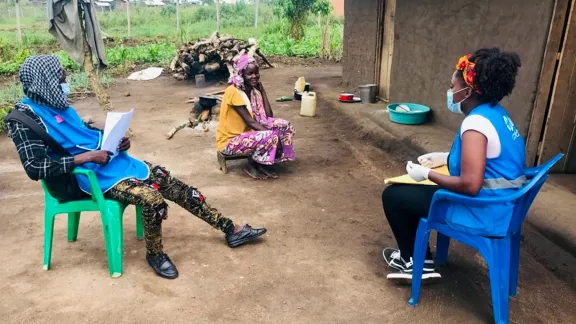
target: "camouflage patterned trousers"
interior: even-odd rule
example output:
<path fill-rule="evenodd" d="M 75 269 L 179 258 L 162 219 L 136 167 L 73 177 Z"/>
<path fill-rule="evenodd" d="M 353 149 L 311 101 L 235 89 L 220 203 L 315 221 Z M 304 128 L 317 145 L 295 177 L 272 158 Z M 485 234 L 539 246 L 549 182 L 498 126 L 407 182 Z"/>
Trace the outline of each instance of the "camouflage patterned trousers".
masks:
<path fill-rule="evenodd" d="M 170 175 L 169 171 L 159 166 L 153 166 L 147 162 L 150 169 L 150 175 L 148 179 L 141 181 L 134 179 L 123 180 L 106 193 L 106 198 L 116 200 L 128 204 L 142 206 L 142 213 L 146 246 L 148 253 L 155 254 L 163 251 L 161 222 L 167 218 L 168 206 L 165 199 L 173 201 L 194 215 L 200 218 L 215 228 L 227 233 L 233 230 L 235 224 L 229 219 L 224 217 L 214 208 L 207 203 L 204 196 L 196 189 L 184 183 L 178 179 Z"/>

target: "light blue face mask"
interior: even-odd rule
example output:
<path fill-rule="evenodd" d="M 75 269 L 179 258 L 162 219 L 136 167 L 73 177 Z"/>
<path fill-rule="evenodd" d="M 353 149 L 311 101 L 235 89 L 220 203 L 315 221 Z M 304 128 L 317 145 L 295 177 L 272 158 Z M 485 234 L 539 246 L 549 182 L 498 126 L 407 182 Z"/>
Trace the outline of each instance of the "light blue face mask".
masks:
<path fill-rule="evenodd" d="M 63 92 L 65 96 L 69 96 L 71 92 L 70 85 L 67 83 L 63 83 L 60 85 Z"/>
<path fill-rule="evenodd" d="M 463 113 L 461 109 L 461 103 L 468 98 L 465 98 L 461 101 L 457 103 L 454 103 L 453 100 L 454 93 L 452 89 L 447 90 L 447 107 L 451 112 L 459 114 L 463 114 Z M 467 89 L 469 88 L 464 88 L 462 89 L 457 91 L 456 93 Z"/>

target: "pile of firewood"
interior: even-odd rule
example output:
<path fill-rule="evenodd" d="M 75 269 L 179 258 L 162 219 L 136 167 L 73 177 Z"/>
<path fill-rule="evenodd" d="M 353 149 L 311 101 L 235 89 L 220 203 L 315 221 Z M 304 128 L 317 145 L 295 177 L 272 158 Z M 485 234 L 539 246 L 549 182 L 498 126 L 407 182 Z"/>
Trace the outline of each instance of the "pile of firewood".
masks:
<path fill-rule="evenodd" d="M 216 31 L 209 39 L 200 39 L 194 43 L 188 43 L 181 47 L 170 65 L 171 70 L 175 72 L 174 77 L 181 80 L 192 78 L 197 74 L 216 74 L 221 72 L 227 75 L 233 74 L 233 61 L 239 55 L 246 53 L 251 56 L 264 63 L 271 67 L 273 67 L 260 50 L 256 41 L 252 39 L 249 41 L 240 40 L 230 36 L 221 36 Z"/>

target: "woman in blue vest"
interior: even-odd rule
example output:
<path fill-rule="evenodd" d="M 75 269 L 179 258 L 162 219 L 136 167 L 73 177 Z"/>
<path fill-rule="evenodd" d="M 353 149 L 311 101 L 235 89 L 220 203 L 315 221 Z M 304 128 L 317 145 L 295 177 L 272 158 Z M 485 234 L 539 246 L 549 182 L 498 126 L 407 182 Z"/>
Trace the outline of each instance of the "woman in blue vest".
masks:
<path fill-rule="evenodd" d="M 447 92 L 447 107 L 451 112 L 464 115 L 464 119 L 457 134 L 450 153 L 439 152 L 426 154 L 418 158 L 419 165 L 408 161 L 407 168 L 408 174 L 416 181 L 431 180 L 439 186 L 395 185 L 387 187 L 381 195 L 385 214 L 398 244 L 399 249 L 391 248 L 384 249 L 383 256 L 388 265 L 396 271 L 387 275 L 388 279 L 412 279 L 412 258 L 417 227 L 421 217 L 427 217 L 434 193 L 441 188 L 471 196 L 496 196 L 509 194 L 521 188 L 527 181 L 524 176 L 525 160 L 525 143 L 507 112 L 499 103 L 505 97 L 511 94 L 520 65 L 520 57 L 515 53 L 502 52 L 496 48 L 478 50 L 472 55 L 463 56 L 459 61 L 452 76 L 450 88 Z M 494 236 L 505 236 L 510 222 L 512 205 L 504 204 L 481 209 L 455 204 L 449 208 L 445 221 L 451 226 L 462 231 L 479 235 Z M 432 256 L 428 247 L 424 269 L 423 280 L 441 278 L 440 274 L 436 272 Z M 430 170 L 448 164 L 450 176 L 443 175 Z"/>
<path fill-rule="evenodd" d="M 31 128 L 20 122 L 12 121 L 8 122 L 8 134 L 13 140 L 27 175 L 34 180 L 44 179 L 48 187 L 76 168 L 89 169 L 95 172 L 100 187 L 107 198 L 142 207 L 147 262 L 156 273 L 163 278 L 174 279 L 178 277 L 177 267 L 163 250 L 162 237 L 162 221 L 167 218 L 168 205 L 165 200 L 173 201 L 191 213 L 225 234 L 226 240 L 230 247 L 236 247 L 256 239 L 266 233 L 266 229 L 255 229 L 248 225 L 240 226 L 235 224 L 207 203 L 206 199 L 197 189 L 182 182 L 163 167 L 139 160 L 130 156 L 127 152 L 130 147 L 130 142 L 126 137 L 119 143 L 117 156 L 102 150 L 102 131 L 85 124 L 67 101 L 70 90 L 65 73 L 56 56 L 34 56 L 27 58 L 20 69 L 20 78 L 26 98 L 16 104 L 16 109 L 28 116 L 69 152 L 69 156 L 59 156 L 53 152 Z M 77 175 L 79 189 L 90 194 L 90 186 L 85 176 Z"/>

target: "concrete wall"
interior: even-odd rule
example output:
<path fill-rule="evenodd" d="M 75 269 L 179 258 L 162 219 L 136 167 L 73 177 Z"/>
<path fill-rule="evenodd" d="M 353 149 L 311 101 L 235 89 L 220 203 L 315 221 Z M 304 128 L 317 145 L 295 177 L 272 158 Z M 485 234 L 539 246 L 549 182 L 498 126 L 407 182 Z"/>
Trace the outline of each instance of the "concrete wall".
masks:
<path fill-rule="evenodd" d="M 344 0 L 331 0 L 332 5 L 334 8 L 334 14 L 338 16 L 340 16 L 344 15 Z M 355 1 L 353 0 L 348 0 L 351 1 Z"/>
<path fill-rule="evenodd" d="M 379 34 L 378 18 L 379 14 L 379 3 L 383 0 L 346 0 L 344 3 L 345 19 L 343 52 L 343 82 L 353 90 L 360 84 L 374 83 L 375 81 L 377 55 L 379 51 L 377 48 L 377 38 Z"/>
<path fill-rule="evenodd" d="M 427 105 L 434 111 L 434 118 L 437 122 L 456 130 L 461 123 L 462 117 L 449 112 L 446 107 L 446 92 L 450 84 L 450 78 L 459 57 L 483 47 L 499 47 L 504 50 L 515 51 L 520 55 L 522 63 L 517 79 L 516 87 L 511 96 L 502 102 L 512 117 L 522 135 L 526 136 L 530 120 L 554 4 L 553 0 L 398 0 L 395 21 L 395 39 L 391 80 L 391 100 L 416 102 Z"/>

